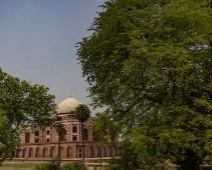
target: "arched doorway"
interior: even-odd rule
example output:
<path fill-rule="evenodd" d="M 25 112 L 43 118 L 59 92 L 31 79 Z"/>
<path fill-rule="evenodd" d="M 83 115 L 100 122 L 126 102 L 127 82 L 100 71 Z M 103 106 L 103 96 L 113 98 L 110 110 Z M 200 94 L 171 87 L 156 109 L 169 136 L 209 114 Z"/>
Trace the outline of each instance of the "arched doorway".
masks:
<path fill-rule="evenodd" d="M 116 149 L 115 148 L 111 148 L 111 155 L 112 157 L 116 156 Z"/>
<path fill-rule="evenodd" d="M 67 158 L 73 157 L 73 151 L 72 147 L 68 147 L 67 150 Z"/>
<path fill-rule="evenodd" d="M 47 148 L 44 148 L 43 151 L 43 157 L 46 158 L 48 157 L 48 152 Z"/>
<path fill-rule="evenodd" d="M 22 157 L 23 159 L 26 155 L 26 149 L 25 147 L 22 151 Z"/>
<path fill-rule="evenodd" d="M 41 152 L 39 148 L 37 148 L 35 152 L 35 157 L 38 158 L 40 157 L 41 153 Z"/>
<path fill-rule="evenodd" d="M 35 157 L 34 156 L 33 148 L 30 148 L 29 151 L 29 158 Z"/>
<path fill-rule="evenodd" d="M 16 152 L 16 156 L 14 157 L 21 157 L 20 153 L 21 155 L 20 149 L 17 149 Z"/>
<path fill-rule="evenodd" d="M 107 152 L 106 147 L 103 147 L 102 150 L 102 157 L 106 157 L 107 156 Z"/>
<path fill-rule="evenodd" d="M 97 145 L 97 151 L 96 149 L 97 155 L 97 157 L 100 157 L 101 153 L 101 151 L 99 147 Z"/>
<path fill-rule="evenodd" d="M 109 151 L 109 156 L 112 157 L 112 148 L 110 146 Z"/>
<path fill-rule="evenodd" d="M 91 146 L 89 150 L 90 150 L 90 153 L 89 154 L 92 159 L 94 156 L 94 150 L 92 146 Z"/>
<path fill-rule="evenodd" d="M 63 147 L 60 147 L 60 157 L 63 158 L 65 157 L 65 152 Z"/>
<path fill-rule="evenodd" d="M 30 143 L 30 134 L 31 133 L 27 132 L 25 134 L 25 143 Z"/>
<path fill-rule="evenodd" d="M 114 156 L 117 156 L 117 150 L 118 149 L 114 148 Z"/>
<path fill-rule="evenodd" d="M 50 157 L 52 158 L 57 156 L 56 153 L 56 147 L 52 147 L 50 151 Z"/>

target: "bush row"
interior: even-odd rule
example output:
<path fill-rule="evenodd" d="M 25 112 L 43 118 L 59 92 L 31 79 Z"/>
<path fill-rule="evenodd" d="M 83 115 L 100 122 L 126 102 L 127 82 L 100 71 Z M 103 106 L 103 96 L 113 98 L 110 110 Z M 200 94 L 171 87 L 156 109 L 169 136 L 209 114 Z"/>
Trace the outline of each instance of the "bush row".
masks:
<path fill-rule="evenodd" d="M 44 164 L 38 165 L 36 166 L 35 170 L 87 170 L 87 169 L 84 164 L 78 163 L 77 162 L 69 164 L 65 164 L 61 166 L 60 161 L 60 159 L 59 158 L 55 158 L 51 160 L 51 162 L 50 160 L 48 164 Z"/>

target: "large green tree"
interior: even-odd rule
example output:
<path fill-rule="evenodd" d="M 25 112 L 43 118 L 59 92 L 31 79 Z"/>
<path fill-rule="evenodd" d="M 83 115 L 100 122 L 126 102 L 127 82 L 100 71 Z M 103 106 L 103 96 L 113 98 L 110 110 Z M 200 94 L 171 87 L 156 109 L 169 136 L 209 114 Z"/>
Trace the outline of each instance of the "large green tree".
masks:
<path fill-rule="evenodd" d="M 212 157 L 212 74 L 211 70 L 212 66 L 212 1 L 208 0 L 150 0 L 109 0 L 101 7 L 105 10 L 99 13 L 99 17 L 95 18 L 91 27 L 92 35 L 79 42 L 78 52 L 79 60 L 82 65 L 83 73 L 89 84 L 90 96 L 92 97 L 94 106 L 107 106 L 110 110 L 110 115 L 113 120 L 121 125 L 126 138 L 132 140 L 134 150 L 138 153 L 138 161 L 153 166 L 159 162 L 168 159 L 177 164 L 184 170 L 199 169 L 200 164 L 206 163 L 211 163 Z"/>
<path fill-rule="evenodd" d="M 85 124 L 82 124 L 90 118 L 90 116 L 91 112 L 88 106 L 84 104 L 81 104 L 77 107 L 76 108 L 74 115 L 75 113 L 75 118 L 79 120 L 81 123 L 81 128 L 82 144 L 82 152 L 83 154 L 82 153 L 83 165 L 85 162 L 85 153 L 84 138 L 84 129 L 83 125 Z"/>
<path fill-rule="evenodd" d="M 5 147 L 0 147 L 0 153 L 4 153 L 6 157 L 12 156 L 16 148 L 19 143 L 20 135 L 22 129 L 29 125 L 29 124 L 35 128 L 50 124 L 53 119 L 51 119 L 54 113 L 56 108 L 56 103 L 55 105 L 54 100 L 55 96 L 48 94 L 48 88 L 37 84 L 33 85 L 25 80 L 21 80 L 10 75 L 4 72 L 0 68 L 0 114 L 2 119 L 0 122 L 0 145 Z"/>

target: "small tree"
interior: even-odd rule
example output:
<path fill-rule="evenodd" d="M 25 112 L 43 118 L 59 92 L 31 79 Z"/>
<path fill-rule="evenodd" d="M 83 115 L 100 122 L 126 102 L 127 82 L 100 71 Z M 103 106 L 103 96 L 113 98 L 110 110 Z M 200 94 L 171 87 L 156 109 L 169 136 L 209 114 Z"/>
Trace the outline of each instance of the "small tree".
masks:
<path fill-rule="evenodd" d="M 88 106 L 87 106 L 83 104 L 79 105 L 76 109 L 75 114 L 76 119 L 78 119 L 81 123 L 82 138 L 82 142 L 83 156 L 83 164 L 85 163 L 85 159 L 84 161 L 85 156 L 84 143 L 84 136 L 83 127 L 83 123 L 89 119 L 91 112 Z"/>
<path fill-rule="evenodd" d="M 76 162 L 69 164 L 64 164 L 61 168 L 61 170 L 87 170 L 86 166 L 83 164 Z"/>
<path fill-rule="evenodd" d="M 60 140 L 61 134 L 62 134 L 64 130 L 64 126 L 61 122 L 57 122 L 54 126 L 56 129 L 57 134 L 58 132 L 58 157 L 60 160 Z"/>
<path fill-rule="evenodd" d="M 49 126 L 51 123 L 51 117 L 55 111 L 56 105 L 54 102 L 54 95 L 49 95 L 49 88 L 42 85 L 34 84 L 34 85 L 29 82 L 20 79 L 12 76 L 4 72 L 0 69 L 0 118 L 1 116 L 0 125 L 0 155 L 9 158 L 14 157 L 14 153 L 20 143 L 20 135 L 23 129 L 29 125 L 34 127 Z M 3 159 L 0 159 L 1 163 Z"/>
<path fill-rule="evenodd" d="M 102 164 L 102 149 L 103 145 L 108 141 L 105 140 L 106 136 L 107 138 L 109 137 L 112 143 L 116 138 L 118 134 L 118 128 L 113 122 L 110 118 L 108 114 L 109 112 L 108 108 L 105 112 L 101 113 L 96 113 L 96 116 L 98 116 L 98 122 L 94 128 L 94 133 L 99 136 L 101 142 L 100 143 L 101 152 L 100 159 L 100 164 Z"/>

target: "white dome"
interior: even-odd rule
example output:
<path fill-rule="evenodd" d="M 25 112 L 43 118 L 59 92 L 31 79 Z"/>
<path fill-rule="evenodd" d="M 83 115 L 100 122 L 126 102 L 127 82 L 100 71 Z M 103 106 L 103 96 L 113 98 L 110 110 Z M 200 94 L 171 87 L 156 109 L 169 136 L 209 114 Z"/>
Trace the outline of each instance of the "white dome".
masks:
<path fill-rule="evenodd" d="M 75 108 L 81 104 L 82 104 L 82 103 L 75 99 L 70 95 L 70 97 L 61 102 L 58 106 L 57 111 L 56 109 L 57 113 L 57 114 L 64 113 L 71 113 L 75 111 Z"/>

